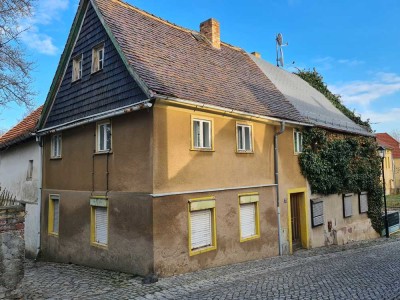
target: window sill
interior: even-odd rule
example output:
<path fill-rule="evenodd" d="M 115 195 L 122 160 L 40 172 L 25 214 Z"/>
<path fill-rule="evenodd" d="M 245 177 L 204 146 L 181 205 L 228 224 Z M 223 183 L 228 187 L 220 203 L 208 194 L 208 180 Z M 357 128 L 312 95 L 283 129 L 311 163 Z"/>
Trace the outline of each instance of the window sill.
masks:
<path fill-rule="evenodd" d="M 105 250 L 108 250 L 108 245 L 100 244 L 95 242 L 91 242 L 91 246 L 93 246 L 93 247 Z"/>
<path fill-rule="evenodd" d="M 254 151 L 253 150 L 251 151 L 237 150 L 236 149 L 236 154 L 254 154 Z"/>
<path fill-rule="evenodd" d="M 50 236 L 57 237 L 58 239 L 59 235 L 58 233 L 49 232 L 48 235 Z"/>
<path fill-rule="evenodd" d="M 111 151 L 98 151 L 93 154 L 95 155 L 100 155 L 113 154 L 113 153 L 112 149 Z"/>
<path fill-rule="evenodd" d="M 190 256 L 192 256 L 204 253 L 215 250 L 218 248 L 215 246 L 210 246 L 208 247 L 202 248 L 194 250 L 190 250 Z"/>
<path fill-rule="evenodd" d="M 215 151 L 214 149 L 200 148 L 191 148 L 190 151 L 206 152 L 215 152 Z"/>
<path fill-rule="evenodd" d="M 50 160 L 61 160 L 62 159 L 61 155 L 60 157 L 50 157 Z"/>
<path fill-rule="evenodd" d="M 75 84 L 82 81 L 82 78 L 78 78 L 80 79 L 73 80 L 72 79 L 71 84 Z"/>
<path fill-rule="evenodd" d="M 294 152 L 294 155 L 297 156 L 303 153 L 301 152 Z"/>
<path fill-rule="evenodd" d="M 260 235 L 258 234 L 250 237 L 244 238 L 240 238 L 240 242 L 245 242 L 257 239 L 261 238 L 260 237 Z"/>
<path fill-rule="evenodd" d="M 91 75 L 90 73 L 91 77 L 93 74 L 93 76 L 100 73 L 102 71 L 103 71 L 104 68 L 103 68 L 101 69 L 100 69 L 96 71 L 91 71 Z"/>

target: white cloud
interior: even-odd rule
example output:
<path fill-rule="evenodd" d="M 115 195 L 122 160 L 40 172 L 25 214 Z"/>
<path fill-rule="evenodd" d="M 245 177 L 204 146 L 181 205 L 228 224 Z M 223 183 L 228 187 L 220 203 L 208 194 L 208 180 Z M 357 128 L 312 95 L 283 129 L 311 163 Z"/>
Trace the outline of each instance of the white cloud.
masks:
<path fill-rule="evenodd" d="M 330 56 L 325 56 L 327 57 L 320 57 L 313 60 L 313 62 L 317 64 L 317 69 L 320 70 L 329 70 L 337 66 L 337 65 L 341 65 L 349 67 L 353 67 L 361 65 L 365 63 L 364 61 L 356 59 L 343 59 L 345 58 L 337 59 Z"/>
<path fill-rule="evenodd" d="M 69 8 L 69 0 L 41 0 L 36 2 L 37 4 L 34 9 L 32 16 L 21 21 L 20 27 L 29 29 L 21 34 L 21 39 L 28 47 L 37 51 L 42 54 L 53 55 L 57 53 L 58 49 L 50 36 L 41 32 L 41 26 L 49 26 L 55 21 L 60 19 L 61 13 Z"/>
<path fill-rule="evenodd" d="M 391 95 L 395 93 L 400 92 L 400 76 L 394 73 L 390 73 L 378 72 L 372 80 L 368 81 L 355 81 L 338 84 L 329 86 L 332 92 L 336 94 L 340 94 L 344 103 L 347 104 L 357 104 L 366 107 L 372 102 L 384 96 Z"/>
<path fill-rule="evenodd" d="M 383 123 L 394 122 L 398 121 L 400 114 L 400 107 L 398 108 L 393 108 L 388 111 L 382 112 L 376 112 L 368 110 L 363 113 L 363 117 L 367 119 L 370 119 L 372 123 Z"/>

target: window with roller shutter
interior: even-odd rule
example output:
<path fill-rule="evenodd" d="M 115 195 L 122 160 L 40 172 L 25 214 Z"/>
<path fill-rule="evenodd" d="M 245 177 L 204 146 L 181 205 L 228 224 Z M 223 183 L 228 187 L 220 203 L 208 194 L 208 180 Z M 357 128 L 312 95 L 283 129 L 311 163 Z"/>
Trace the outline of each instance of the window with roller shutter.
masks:
<path fill-rule="evenodd" d="M 359 212 L 360 214 L 368 212 L 368 196 L 367 192 L 361 192 L 359 195 Z"/>
<path fill-rule="evenodd" d="M 58 236 L 59 232 L 59 225 L 60 205 L 60 196 L 58 195 L 50 195 L 49 198 L 49 202 L 48 223 L 48 234 L 56 236 Z"/>
<path fill-rule="evenodd" d="M 257 194 L 245 194 L 239 195 L 239 199 L 240 231 L 240 241 L 243 242 L 252 239 L 260 237 L 259 228 L 259 213 L 258 209 L 259 195 Z"/>
<path fill-rule="evenodd" d="M 99 197 L 90 199 L 91 211 L 91 242 L 93 246 L 107 247 L 108 243 L 108 199 Z"/>
<path fill-rule="evenodd" d="M 351 217 L 352 215 L 352 194 L 344 194 L 343 197 L 343 217 L 346 218 Z"/>
<path fill-rule="evenodd" d="M 215 199 L 211 197 L 199 199 L 189 200 L 189 243 L 190 247 L 189 251 L 190 255 L 193 255 L 216 249 L 215 207 Z"/>

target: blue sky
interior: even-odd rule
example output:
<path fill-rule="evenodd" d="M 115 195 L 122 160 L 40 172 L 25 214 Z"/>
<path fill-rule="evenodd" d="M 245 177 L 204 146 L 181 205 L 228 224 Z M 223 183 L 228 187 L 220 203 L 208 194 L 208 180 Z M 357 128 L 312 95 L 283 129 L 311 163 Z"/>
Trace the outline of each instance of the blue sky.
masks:
<path fill-rule="evenodd" d="M 255 0 L 251 1 L 223 0 L 204 0 L 200 1 L 174 0 L 165 1 L 155 0 L 128 0 L 127 2 L 172 22 L 188 28 L 198 30 L 200 22 L 213 17 L 221 22 L 221 40 L 242 48 L 249 52 L 256 51 L 261 53 L 263 58 L 273 63 L 275 62 L 275 36 L 279 31 L 290 45 L 284 49 L 287 70 L 295 72 L 295 68 L 316 68 L 324 77 L 331 90 L 341 95 L 344 103 L 365 119 L 370 119 L 373 127 L 377 132 L 400 130 L 400 27 L 397 19 L 400 14 L 400 2 L 393 0 L 378 1 L 374 0 L 353 1 L 341 0 L 336 1 L 326 0 L 317 1 L 307 0 Z M 30 59 L 35 62 L 35 69 L 33 73 L 34 84 L 33 88 L 37 95 L 35 102 L 36 106 L 44 103 L 78 5 L 78 0 L 39 0 L 33 17 L 21 23 L 30 25 L 31 30 L 22 36 L 22 42 L 25 46 Z M 0 129 L 8 129 L 21 120 L 27 113 L 26 109 L 12 105 L 0 110 Z"/>

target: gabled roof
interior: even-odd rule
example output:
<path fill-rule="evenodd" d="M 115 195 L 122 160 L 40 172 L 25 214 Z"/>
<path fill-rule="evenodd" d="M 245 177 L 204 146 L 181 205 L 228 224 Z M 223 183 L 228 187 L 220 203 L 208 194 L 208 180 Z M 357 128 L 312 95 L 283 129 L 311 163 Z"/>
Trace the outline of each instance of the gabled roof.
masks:
<path fill-rule="evenodd" d="M 5 148 L 17 143 L 22 142 L 26 140 L 31 137 L 34 131 L 41 114 L 43 106 L 41 106 L 31 113 L 19 123 L 8 131 L 4 135 L 0 136 L 0 149 Z"/>
<path fill-rule="evenodd" d="M 364 135 L 373 135 L 369 131 L 355 123 L 347 117 L 340 111 L 322 94 L 297 75 L 275 66 L 269 63 L 264 60 L 253 55 L 249 55 L 252 59 L 279 90 L 283 93 L 285 97 L 298 111 L 307 121 L 317 126 L 340 131 Z"/>
<path fill-rule="evenodd" d="M 94 8 L 107 32 L 131 75 L 149 97 L 165 96 L 187 100 L 197 103 L 211 105 L 242 112 L 300 122 L 305 121 L 295 108 L 272 83 L 242 49 L 221 42 L 221 50 L 214 49 L 198 32 L 180 27 L 156 17 L 119 0 L 90 0 Z M 72 46 L 78 33 L 88 1 L 81 0 L 77 15 L 46 102 L 44 112 L 39 127 L 42 127 L 52 106 L 59 85 L 72 51 Z"/>
<path fill-rule="evenodd" d="M 392 151 L 393 158 L 400 158 L 400 143 L 387 133 L 377 133 L 376 136 L 377 142 L 381 145 L 391 149 Z"/>
<path fill-rule="evenodd" d="M 199 33 L 172 24 L 118 0 L 93 0 L 121 48 L 129 63 L 150 90 L 156 95 L 164 95 L 251 113 L 298 121 L 304 120 L 290 102 L 286 100 L 271 82 L 241 49 L 222 43 L 220 50 L 215 49 L 206 41 L 198 37 Z"/>

